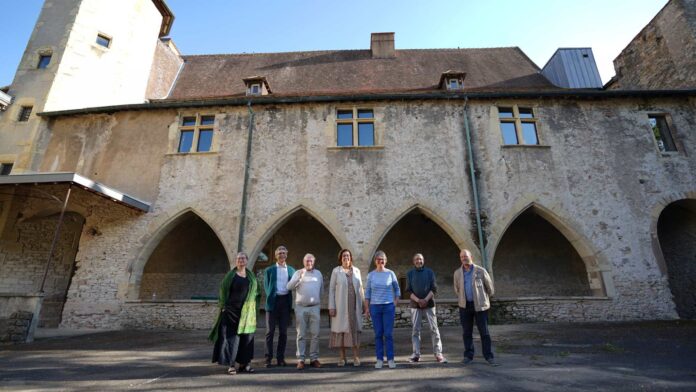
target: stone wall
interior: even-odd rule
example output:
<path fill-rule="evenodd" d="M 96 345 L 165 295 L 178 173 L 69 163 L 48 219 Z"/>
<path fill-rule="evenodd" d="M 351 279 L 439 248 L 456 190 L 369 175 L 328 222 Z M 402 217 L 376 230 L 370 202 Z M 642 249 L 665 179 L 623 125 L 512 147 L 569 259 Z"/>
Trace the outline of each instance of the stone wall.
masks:
<path fill-rule="evenodd" d="M 34 338 L 34 333 L 37 326 L 39 313 L 41 306 L 42 294 L 0 292 L 0 343 L 17 343 L 32 342 Z"/>
<path fill-rule="evenodd" d="M 145 273 L 143 277 L 141 284 L 140 298 L 144 300 L 171 300 L 200 299 L 204 297 L 217 299 L 219 288 L 225 273 L 211 274 L 213 273 Z"/>
<path fill-rule="evenodd" d="M 121 314 L 119 315 L 120 327 L 125 328 L 148 329 L 211 329 L 218 313 L 217 301 L 183 301 L 151 302 L 131 301 L 124 303 Z"/>
<path fill-rule="evenodd" d="M 616 72 L 616 82 L 612 88 L 629 89 L 653 89 L 692 88 L 696 87 L 696 73 L 692 71 L 696 68 L 696 0 L 671 0 L 614 60 L 614 65 Z"/>

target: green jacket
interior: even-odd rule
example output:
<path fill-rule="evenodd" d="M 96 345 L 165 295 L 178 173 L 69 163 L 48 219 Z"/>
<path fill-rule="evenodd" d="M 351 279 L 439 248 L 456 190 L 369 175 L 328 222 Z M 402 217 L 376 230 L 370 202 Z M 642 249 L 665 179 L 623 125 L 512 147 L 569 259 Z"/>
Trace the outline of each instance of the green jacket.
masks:
<path fill-rule="evenodd" d="M 257 280 L 252 270 L 246 269 L 246 277 L 249 282 L 249 288 L 248 293 L 242 308 L 237 334 L 247 334 L 254 333 L 256 329 L 256 321 L 257 305 L 260 295 Z M 218 330 L 225 304 L 228 298 L 231 284 L 236 274 L 237 269 L 236 267 L 227 273 L 222 282 L 219 291 L 218 306 L 219 310 L 216 320 L 208 338 L 212 341 L 217 341 Z"/>
<path fill-rule="evenodd" d="M 278 268 L 276 264 L 273 264 L 265 269 L 264 274 L 264 288 L 266 295 L 265 311 L 269 312 L 274 310 L 276 298 L 277 288 L 277 270 Z M 286 264 L 288 272 L 288 282 L 296 271 L 292 266 Z M 291 301 L 291 309 L 293 302 L 295 301 Z M 292 295 L 291 290 L 288 294 Z"/>

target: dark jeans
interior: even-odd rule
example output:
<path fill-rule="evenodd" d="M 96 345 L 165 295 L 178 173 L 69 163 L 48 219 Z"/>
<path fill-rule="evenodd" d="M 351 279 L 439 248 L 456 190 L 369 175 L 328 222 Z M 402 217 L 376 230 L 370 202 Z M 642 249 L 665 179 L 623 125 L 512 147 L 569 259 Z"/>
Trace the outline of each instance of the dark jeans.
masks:
<path fill-rule="evenodd" d="M 475 320 L 481 338 L 483 354 L 485 359 L 493 359 L 494 355 L 492 351 L 492 346 L 491 339 L 488 328 L 488 311 L 475 311 L 474 302 L 467 302 L 466 308 L 459 308 L 460 320 L 463 330 L 463 338 L 465 349 L 464 356 L 473 360 L 474 355 L 473 334 L 473 325 Z"/>
<path fill-rule="evenodd" d="M 276 326 L 278 327 L 279 332 L 276 356 L 278 361 L 284 361 L 287 338 L 287 331 L 290 319 L 292 295 L 288 294 L 283 296 L 277 296 L 275 302 L 274 311 L 266 311 L 266 332 L 265 336 L 266 346 L 266 350 L 265 355 L 266 361 L 270 361 L 273 356 L 273 345 Z"/>

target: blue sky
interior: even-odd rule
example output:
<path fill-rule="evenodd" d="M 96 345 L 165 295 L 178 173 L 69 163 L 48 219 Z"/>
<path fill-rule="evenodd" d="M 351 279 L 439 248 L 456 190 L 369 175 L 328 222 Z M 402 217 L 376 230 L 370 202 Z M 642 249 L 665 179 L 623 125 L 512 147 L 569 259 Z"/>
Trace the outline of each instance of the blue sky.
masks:
<path fill-rule="evenodd" d="M 614 75 L 612 61 L 665 4 L 668 0 L 493 0 L 427 1 L 403 0 L 399 1 L 353 0 L 344 2 L 312 0 L 259 0 L 255 1 L 211 0 L 166 0 L 176 17 L 171 35 L 182 54 L 302 51 L 336 49 L 368 49 L 371 32 L 394 31 L 397 49 L 518 46 L 541 68 L 558 47 L 592 47 L 603 82 Z M 0 39 L 0 86 L 10 85 L 44 0 L 1 0 L 3 30 L 13 34 L 3 34 Z"/>

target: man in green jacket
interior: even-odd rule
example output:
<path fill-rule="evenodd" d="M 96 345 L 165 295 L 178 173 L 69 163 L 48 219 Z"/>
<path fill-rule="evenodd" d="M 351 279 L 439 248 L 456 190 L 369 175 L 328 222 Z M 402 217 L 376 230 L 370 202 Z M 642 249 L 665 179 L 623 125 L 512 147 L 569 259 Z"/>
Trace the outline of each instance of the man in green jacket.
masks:
<path fill-rule="evenodd" d="M 278 327 L 279 332 L 276 356 L 278 366 L 286 366 L 285 357 L 285 352 L 287 340 L 287 329 L 290 322 L 290 316 L 292 308 L 292 293 L 286 288 L 289 281 L 296 270 L 287 264 L 287 259 L 288 251 L 285 246 L 279 246 L 275 251 L 275 255 L 276 263 L 264 270 L 264 288 L 266 295 L 265 309 L 266 313 L 266 331 L 265 338 L 266 342 L 265 359 L 265 366 L 270 368 L 273 355 L 273 344 L 276 326 Z"/>

